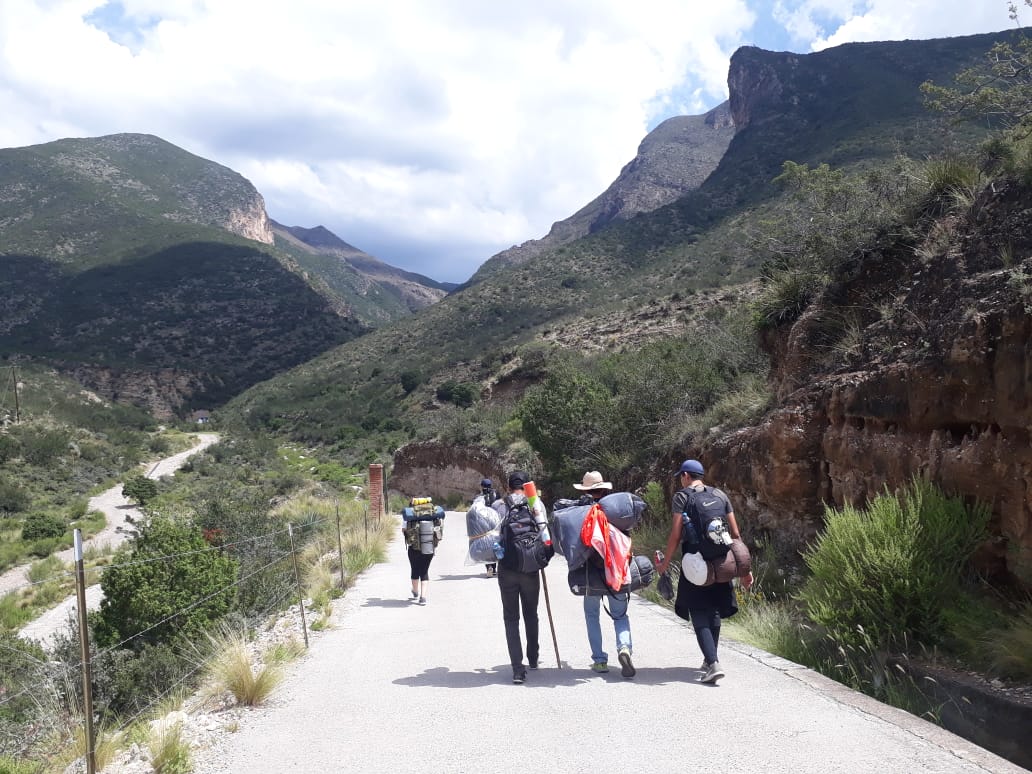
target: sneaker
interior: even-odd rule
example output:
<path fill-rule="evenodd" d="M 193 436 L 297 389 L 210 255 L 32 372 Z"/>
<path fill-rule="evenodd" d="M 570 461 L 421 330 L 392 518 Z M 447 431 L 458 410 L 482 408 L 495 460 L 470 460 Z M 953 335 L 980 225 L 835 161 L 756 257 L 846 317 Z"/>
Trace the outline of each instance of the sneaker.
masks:
<path fill-rule="evenodd" d="M 592 671 L 599 673 L 606 673 L 609 671 L 607 662 L 594 662 L 591 667 Z"/>
<path fill-rule="evenodd" d="M 419 595 L 417 591 L 411 591 L 411 596 L 412 600 L 417 600 Z"/>
<path fill-rule="evenodd" d="M 632 663 L 630 650 L 625 648 L 620 650 L 618 658 L 621 665 L 621 673 L 624 678 L 632 678 L 636 675 L 636 670 Z"/>
<path fill-rule="evenodd" d="M 725 676 L 724 672 L 721 668 L 719 662 L 714 662 L 709 665 L 705 674 L 700 678 L 700 682 L 714 684 L 721 678 Z"/>
<path fill-rule="evenodd" d="M 513 674 L 513 678 L 512 680 L 514 684 L 524 684 L 526 677 L 526 671 L 521 668 L 519 669 L 514 669 Z"/>
<path fill-rule="evenodd" d="M 426 605 L 428 600 L 424 597 L 419 597 L 418 602 L 419 605 Z"/>
<path fill-rule="evenodd" d="M 700 667 L 699 668 L 701 671 L 706 672 L 709 668 L 710 664 L 711 663 L 704 659 Z"/>

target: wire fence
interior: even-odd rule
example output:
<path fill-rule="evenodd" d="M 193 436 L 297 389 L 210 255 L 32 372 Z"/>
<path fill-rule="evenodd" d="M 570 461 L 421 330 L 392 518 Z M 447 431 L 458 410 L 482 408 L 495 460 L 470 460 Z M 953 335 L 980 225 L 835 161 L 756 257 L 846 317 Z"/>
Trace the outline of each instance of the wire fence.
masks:
<path fill-rule="evenodd" d="M 332 537 L 331 523 L 336 522 L 336 539 L 333 550 L 341 566 L 341 581 L 343 585 L 345 562 L 338 505 L 336 517 L 303 518 L 299 522 L 258 535 L 222 544 L 214 544 L 201 548 L 121 561 L 96 568 L 103 572 L 133 569 L 161 563 L 176 567 L 210 553 L 238 560 L 233 580 L 214 589 L 200 588 L 194 597 L 128 634 L 121 632 L 101 649 L 89 640 L 88 627 L 80 625 L 82 636 L 66 634 L 56 649 L 58 660 L 43 660 L 23 650 L 0 644 L 4 661 L 13 661 L 14 653 L 24 656 L 21 673 L 28 683 L 8 690 L 8 671 L 0 668 L 0 722 L 5 712 L 14 715 L 19 702 L 43 706 L 55 696 L 63 698 L 67 706 L 92 707 L 93 683 L 97 682 L 94 667 L 100 671 L 117 669 L 121 656 L 128 651 L 138 654 L 156 642 L 154 633 L 168 629 L 203 606 L 220 598 L 235 597 L 251 583 L 258 583 L 248 614 L 234 619 L 252 629 L 272 614 L 287 609 L 297 600 L 299 604 L 300 626 L 307 646 L 308 634 L 304 614 L 305 594 L 296 563 L 307 542 L 295 546 L 293 538 L 299 534 L 311 540 L 321 533 Z M 128 729 L 179 690 L 194 688 L 205 666 L 205 643 L 193 643 L 193 653 L 178 652 L 185 665 L 171 681 L 154 689 L 136 705 L 108 718 L 117 722 L 112 734 Z M 18 588 L 30 588 L 74 575 L 81 584 L 84 577 L 81 537 L 77 535 L 76 571 L 59 573 L 44 580 L 27 583 Z M 368 519 L 349 528 L 348 533 L 359 536 L 364 527 L 368 541 Z M 93 772 L 89 754 L 79 761 L 79 771 Z M 83 712 L 87 740 L 95 735 Z M 289 572 L 289 558 L 295 562 L 294 572 Z M 0 756 L 12 752 L 0 745 Z M 72 647 L 78 646 L 80 652 L 72 655 Z M 84 589 L 80 589 L 80 599 L 84 599 Z M 101 714 L 109 709 L 101 706 Z"/>

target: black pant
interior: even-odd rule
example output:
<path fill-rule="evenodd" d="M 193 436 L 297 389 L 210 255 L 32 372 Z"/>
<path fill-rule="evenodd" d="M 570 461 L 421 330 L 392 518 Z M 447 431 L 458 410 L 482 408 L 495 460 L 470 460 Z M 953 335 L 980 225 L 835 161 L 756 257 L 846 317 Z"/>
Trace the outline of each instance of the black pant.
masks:
<path fill-rule="evenodd" d="M 707 663 L 713 663 L 719 661 L 717 652 L 721 625 L 721 619 L 719 611 L 715 607 L 691 609 L 691 619 L 700 649 Z"/>
<path fill-rule="evenodd" d="M 434 554 L 422 554 L 420 551 L 409 548 L 408 555 L 411 572 L 410 576 L 411 580 L 419 580 L 428 581 L 429 577 L 428 570 Z"/>
<path fill-rule="evenodd" d="M 540 590 L 540 573 L 525 573 L 499 566 L 498 576 L 507 644 L 511 664 L 514 670 L 522 666 L 523 654 L 519 630 L 521 605 L 526 635 L 526 654 L 529 663 L 534 664 L 539 660 L 539 631 L 537 610 Z"/>

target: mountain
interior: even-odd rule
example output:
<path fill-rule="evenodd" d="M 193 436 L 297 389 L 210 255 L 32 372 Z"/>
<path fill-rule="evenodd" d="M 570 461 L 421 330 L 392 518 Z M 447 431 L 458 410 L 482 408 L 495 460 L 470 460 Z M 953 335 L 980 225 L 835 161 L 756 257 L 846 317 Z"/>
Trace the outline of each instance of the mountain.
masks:
<path fill-rule="evenodd" d="M 804 56 L 742 48 L 729 61 L 729 110 L 735 129 L 723 155 L 681 165 L 706 179 L 679 177 L 687 191 L 663 206 L 627 217 L 607 205 L 646 162 L 629 164 L 613 187 L 569 220 L 568 228 L 584 235 L 565 241 L 564 226 L 522 252 L 493 257 L 466 287 L 412 317 L 322 355 L 300 371 L 272 379 L 235 400 L 229 410 L 255 428 L 271 423 L 308 441 L 331 439 L 335 423 L 346 439 L 384 432 L 387 446 L 434 430 L 439 388 L 456 382 L 474 385 L 485 405 L 516 399 L 526 387 L 540 381 L 565 353 L 632 352 L 651 341 L 695 335 L 724 313 L 746 314 L 762 265 L 752 245 L 764 222 L 784 217 L 788 194 L 774 180 L 786 160 L 814 166 L 827 163 L 845 171 L 888 170 L 900 153 L 918 158 L 980 135 L 980 128 L 954 124 L 924 108 L 919 86 L 925 79 L 948 84 L 959 70 L 979 60 L 997 39 L 1013 37 L 1013 32 L 942 40 L 851 44 Z M 719 133 L 723 106 L 700 123 Z M 646 156 L 658 143 L 642 143 Z M 692 144 L 680 144 L 690 155 Z"/>
<path fill-rule="evenodd" d="M 618 177 L 605 192 L 570 217 L 554 224 L 547 235 L 537 240 L 531 240 L 492 256 L 470 279 L 471 284 L 503 267 L 519 264 L 594 232 L 619 219 L 628 219 L 638 214 L 655 210 L 698 188 L 715 168 L 724 154 L 734 134 L 729 106 L 726 102 L 703 115 L 674 117 L 666 120 L 649 133 L 641 143 L 634 159 L 625 166 Z"/>
<path fill-rule="evenodd" d="M 254 383 L 300 363 L 367 330 L 369 325 L 350 309 L 346 299 L 307 277 L 302 267 L 274 245 L 274 234 L 260 195 L 241 175 L 149 135 L 121 134 L 98 138 L 68 139 L 31 147 L 0 150 L 0 350 L 7 356 L 29 357 L 53 364 L 106 397 L 134 402 L 162 415 L 223 401 Z"/>
<path fill-rule="evenodd" d="M 279 247 L 290 252 L 301 266 L 323 280 L 335 292 L 346 299 L 370 321 L 387 321 L 401 317 L 438 301 L 458 285 L 454 283 L 441 283 L 419 274 L 405 271 L 387 264 L 344 241 L 324 227 L 307 228 L 286 226 L 271 220 L 273 234 Z"/>

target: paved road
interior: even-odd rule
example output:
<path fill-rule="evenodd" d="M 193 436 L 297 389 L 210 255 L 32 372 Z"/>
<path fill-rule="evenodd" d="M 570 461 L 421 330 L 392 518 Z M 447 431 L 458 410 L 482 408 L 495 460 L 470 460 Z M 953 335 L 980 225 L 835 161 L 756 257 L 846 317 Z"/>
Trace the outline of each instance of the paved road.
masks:
<path fill-rule="evenodd" d="M 107 524 L 101 531 L 85 542 L 85 546 L 110 547 L 115 549 L 129 538 L 124 529 L 127 517 L 140 517 L 140 510 L 122 495 L 122 484 L 119 483 L 89 500 L 88 511 L 98 510 L 105 514 Z M 77 605 L 76 598 L 73 594 L 21 629 L 18 635 L 25 639 L 33 639 L 47 646 L 56 633 L 64 629 L 70 618 L 75 618 Z M 189 449 L 158 461 L 149 467 L 145 475 L 149 478 L 157 480 L 178 470 L 189 457 L 203 450 L 218 440 L 218 435 L 214 433 L 198 433 L 198 443 Z M 12 569 L 0 576 L 0 596 L 28 583 L 27 572 L 30 565 L 23 565 Z M 102 597 L 101 587 L 97 584 L 86 589 L 86 608 L 90 610 L 98 608 Z M 71 564 L 74 560 L 74 549 L 70 548 L 54 554 L 62 561 Z"/>
<path fill-rule="evenodd" d="M 425 608 L 409 603 L 408 565 L 400 539 L 392 542 L 389 562 L 370 569 L 337 605 L 335 629 L 321 634 L 268 706 L 247 713 L 238 730 L 195 757 L 201 774 L 363 772 L 602 772 L 691 770 L 727 772 L 1020 772 L 1024 770 L 922 719 L 880 704 L 807 670 L 745 645 L 722 642 L 720 658 L 728 676 L 716 687 L 699 684 L 701 657 L 689 626 L 664 608 L 636 599 L 630 605 L 637 678 L 624 681 L 617 669 L 604 676 L 592 673 L 580 601 L 567 590 L 564 561 L 557 557 L 546 571 L 563 668 L 557 667 L 542 600 L 542 668 L 530 672 L 525 685 L 512 685 L 496 582 L 463 562 L 466 544 L 463 514 L 448 514 L 445 537 L 431 566 L 431 600 Z M 612 629 L 603 618 L 606 648 L 615 651 Z M 700 763 L 686 761 L 695 753 Z"/>

